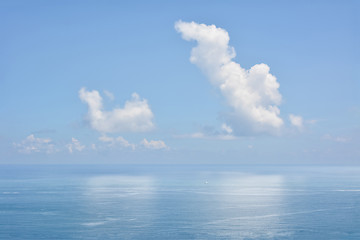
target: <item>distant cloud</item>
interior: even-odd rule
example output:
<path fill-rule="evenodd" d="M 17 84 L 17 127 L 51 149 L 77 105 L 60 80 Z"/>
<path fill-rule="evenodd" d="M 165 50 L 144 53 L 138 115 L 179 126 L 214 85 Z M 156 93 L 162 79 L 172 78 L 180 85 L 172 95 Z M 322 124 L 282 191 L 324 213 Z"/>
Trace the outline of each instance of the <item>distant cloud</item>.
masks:
<path fill-rule="evenodd" d="M 77 151 L 81 152 L 83 149 L 84 151 L 85 145 L 81 145 L 81 144 L 78 139 L 72 138 L 72 139 L 71 143 L 67 144 L 66 146 L 69 152 L 72 153 L 75 151 Z"/>
<path fill-rule="evenodd" d="M 50 138 L 37 138 L 32 134 L 25 139 L 19 143 L 14 143 L 14 145 L 18 150 L 20 153 L 24 153 L 28 154 L 30 153 L 39 152 L 52 153 L 56 151 L 55 146 Z"/>
<path fill-rule="evenodd" d="M 189 134 L 177 135 L 173 137 L 182 138 L 190 138 L 199 139 L 218 140 L 233 140 L 238 139 L 237 137 L 233 135 L 233 131 L 231 127 L 224 123 L 221 127 L 221 130 L 217 130 L 214 128 L 210 126 L 206 126 L 202 127 L 201 131 Z"/>
<path fill-rule="evenodd" d="M 42 129 L 40 130 L 39 130 L 31 132 L 31 134 L 35 134 L 33 135 L 40 134 L 52 134 L 56 133 L 56 130 L 54 129 Z"/>
<path fill-rule="evenodd" d="M 103 110 L 102 98 L 97 90 L 89 91 L 82 87 L 79 92 L 79 97 L 83 102 L 87 103 L 89 111 L 88 112 L 87 118 L 92 128 L 102 133 L 127 132 L 141 132 L 148 131 L 154 128 L 154 125 L 152 121 L 153 117 L 153 114 L 148 104 L 146 99 L 140 99 L 139 95 L 133 92 L 131 100 L 126 101 L 124 108 L 116 108 L 111 111 L 107 111 Z"/>
<path fill-rule="evenodd" d="M 104 135 L 100 137 L 99 138 L 99 139 L 101 142 L 112 143 L 116 140 L 112 137 L 109 137 L 105 135 Z"/>
<path fill-rule="evenodd" d="M 289 119 L 292 125 L 296 127 L 301 130 L 303 127 L 303 118 L 300 116 L 298 116 L 291 114 L 289 115 Z"/>
<path fill-rule="evenodd" d="M 212 135 L 208 135 L 202 132 L 194 132 L 196 133 L 188 134 L 178 135 L 174 137 L 181 138 L 190 138 L 199 139 L 216 140 L 232 140 L 239 139 L 235 136 L 230 134 L 224 134 Z"/>
<path fill-rule="evenodd" d="M 135 144 L 132 144 L 130 143 L 122 137 L 120 136 L 115 138 L 113 137 L 109 137 L 105 135 L 102 136 L 98 139 L 102 142 L 108 143 L 109 146 L 113 147 L 120 146 L 118 147 L 130 148 L 134 150 L 135 150 Z"/>
<path fill-rule="evenodd" d="M 196 40 L 198 45 L 192 49 L 190 61 L 198 66 L 208 77 L 211 83 L 218 88 L 226 100 L 227 104 L 232 107 L 233 111 L 225 117 L 236 135 L 259 133 L 265 132 L 270 133 L 276 133 L 283 125 L 283 121 L 280 116 L 280 111 L 278 107 L 282 101 L 282 97 L 278 90 L 279 86 L 275 76 L 269 73 L 270 69 L 268 65 L 262 63 L 255 65 L 248 70 L 244 69 L 237 63 L 231 60 L 236 56 L 234 49 L 228 45 L 229 41 L 229 35 L 224 29 L 218 28 L 214 25 L 199 24 L 194 22 L 185 22 L 179 21 L 175 23 L 175 29 L 182 34 L 183 39 L 188 41 L 192 40 Z"/>
<path fill-rule="evenodd" d="M 233 130 L 231 127 L 224 123 L 224 125 L 223 123 L 221 127 L 222 129 L 223 130 L 228 134 L 232 134 Z"/>
<path fill-rule="evenodd" d="M 112 102 L 115 98 L 114 95 L 112 95 L 114 94 L 109 91 L 105 90 L 104 89 L 104 93 Z"/>
<path fill-rule="evenodd" d="M 141 144 L 145 147 L 149 149 L 159 150 L 160 149 L 168 149 L 168 148 L 164 141 L 160 140 L 152 140 L 148 141 L 147 139 L 143 139 L 141 142 Z"/>
<path fill-rule="evenodd" d="M 333 141 L 342 143 L 349 142 L 351 139 L 347 137 L 341 136 L 333 136 L 329 134 L 327 134 L 323 136 L 323 139 Z"/>
<path fill-rule="evenodd" d="M 307 120 L 306 123 L 311 124 L 315 124 L 319 122 L 319 120 L 317 119 L 309 119 L 311 120 Z"/>

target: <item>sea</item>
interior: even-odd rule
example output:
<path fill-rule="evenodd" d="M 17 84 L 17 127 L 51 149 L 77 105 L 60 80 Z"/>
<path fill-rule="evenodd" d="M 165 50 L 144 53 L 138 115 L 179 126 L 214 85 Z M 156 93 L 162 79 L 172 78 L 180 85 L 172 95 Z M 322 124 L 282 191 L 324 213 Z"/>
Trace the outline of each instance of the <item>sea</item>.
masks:
<path fill-rule="evenodd" d="M 0 239 L 35 239 L 105 239 L 236 239 L 245 240 L 256 239 L 341 240 L 360 239 L 360 166 L 295 166 L 273 165 L 269 166 L 233 165 L 155 165 L 0 165 Z"/>

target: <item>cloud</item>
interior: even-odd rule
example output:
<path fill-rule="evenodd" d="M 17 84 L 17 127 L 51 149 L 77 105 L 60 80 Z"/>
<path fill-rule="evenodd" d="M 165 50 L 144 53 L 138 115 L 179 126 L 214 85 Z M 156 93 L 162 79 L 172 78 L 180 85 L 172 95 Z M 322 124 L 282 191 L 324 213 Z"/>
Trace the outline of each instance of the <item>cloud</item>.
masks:
<path fill-rule="evenodd" d="M 18 150 L 21 153 L 25 153 L 27 154 L 37 152 L 41 152 L 52 153 L 56 151 L 55 146 L 50 138 L 37 138 L 32 134 L 25 139 L 19 143 L 14 143 L 14 145 Z"/>
<path fill-rule="evenodd" d="M 105 90 L 104 89 L 104 93 L 112 102 L 115 98 L 114 95 L 112 95 L 114 94 L 109 91 Z"/>
<path fill-rule="evenodd" d="M 233 130 L 231 127 L 224 123 L 224 125 L 223 123 L 221 127 L 222 129 L 222 130 L 226 132 L 228 134 L 232 134 Z"/>
<path fill-rule="evenodd" d="M 289 119 L 291 123 L 291 124 L 299 129 L 302 129 L 303 127 L 303 118 L 301 116 L 297 116 L 292 114 L 289 115 Z"/>
<path fill-rule="evenodd" d="M 311 124 L 315 124 L 319 122 L 321 120 L 315 119 L 309 119 L 311 120 L 307 120 L 306 123 Z"/>
<path fill-rule="evenodd" d="M 167 145 L 163 142 L 165 141 L 159 140 L 152 140 L 148 141 L 147 139 L 143 139 L 141 142 L 141 144 L 145 147 L 149 149 L 159 150 L 160 149 L 168 149 Z"/>
<path fill-rule="evenodd" d="M 103 110 L 102 98 L 97 90 L 88 91 L 84 88 L 80 88 L 79 95 L 80 99 L 88 105 L 88 113 L 87 118 L 92 128 L 102 133 L 127 132 L 142 132 L 151 130 L 155 127 L 152 121 L 153 117 L 153 114 L 148 104 L 146 99 L 140 99 L 139 95 L 135 93 L 132 94 L 132 99 L 126 102 L 123 108 L 116 108 L 111 111 L 107 111 Z"/>
<path fill-rule="evenodd" d="M 192 49 L 191 54 L 190 61 L 201 69 L 209 79 L 212 84 L 218 88 L 232 110 L 234 111 L 224 116 L 236 135 L 259 133 L 276 133 L 283 125 L 283 121 L 280 115 L 280 111 L 278 107 L 282 101 L 282 97 L 278 90 L 279 86 L 275 76 L 269 73 L 270 69 L 268 65 L 262 63 L 255 65 L 248 70 L 243 68 L 237 63 L 231 60 L 236 56 L 234 49 L 228 45 L 230 39 L 227 31 L 214 25 L 199 24 L 194 22 L 185 22 L 179 21 L 175 23 L 175 29 L 182 34 L 183 39 L 188 41 L 192 40 L 196 40 L 198 45 Z"/>
<path fill-rule="evenodd" d="M 200 139 L 217 140 L 234 140 L 239 139 L 235 136 L 230 134 L 224 134 L 212 135 L 208 135 L 202 132 L 194 132 L 196 133 L 189 134 L 179 135 L 175 137 L 184 138 L 189 138 Z"/>
<path fill-rule="evenodd" d="M 323 136 L 323 139 L 337 142 L 344 143 L 348 142 L 352 139 L 346 137 L 340 136 L 333 136 L 329 134 L 327 134 Z"/>
<path fill-rule="evenodd" d="M 99 140 L 102 142 L 112 143 L 116 140 L 112 137 L 109 137 L 105 135 L 104 135 L 100 137 L 99 136 Z"/>
<path fill-rule="evenodd" d="M 178 135 L 174 137 L 181 138 L 195 138 L 199 139 L 218 140 L 233 140 L 238 139 L 237 137 L 233 135 L 233 131 L 231 127 L 224 123 L 221 126 L 221 130 L 218 130 L 213 127 L 209 126 L 206 126 L 202 127 L 200 131 L 195 133 L 179 135 Z"/>
<path fill-rule="evenodd" d="M 135 150 L 135 144 L 132 144 L 130 143 L 122 137 L 120 136 L 116 138 L 105 136 L 107 135 L 104 135 L 98 138 L 102 142 L 108 143 L 109 146 L 114 147 L 118 146 L 127 148 L 131 148 L 131 149 Z"/>
<path fill-rule="evenodd" d="M 78 139 L 73 138 L 72 139 L 71 143 L 67 144 L 66 146 L 69 152 L 72 153 L 75 151 L 77 151 L 81 152 L 85 147 L 85 145 L 81 145 L 81 144 Z"/>
<path fill-rule="evenodd" d="M 233 135 L 233 131 L 231 127 L 224 123 L 221 127 L 221 130 L 217 130 L 214 128 L 210 126 L 206 126 L 202 127 L 201 131 L 190 134 L 189 134 L 178 135 L 174 137 L 181 138 L 190 138 L 199 139 L 218 140 L 233 140 L 238 139 L 237 137 Z"/>

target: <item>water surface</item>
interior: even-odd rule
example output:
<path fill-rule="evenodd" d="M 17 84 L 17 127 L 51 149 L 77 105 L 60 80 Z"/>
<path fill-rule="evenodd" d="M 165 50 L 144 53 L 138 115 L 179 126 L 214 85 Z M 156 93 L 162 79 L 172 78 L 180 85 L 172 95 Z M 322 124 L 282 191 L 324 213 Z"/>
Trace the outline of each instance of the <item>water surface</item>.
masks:
<path fill-rule="evenodd" d="M 43 165 L 21 166 L 1 166 L 0 173 L 0 239 L 300 239 L 360 239 L 360 168 L 339 166 L 324 167 L 318 166 L 246 166 L 232 165 L 123 165 L 111 166 L 105 165 L 47 166 Z"/>

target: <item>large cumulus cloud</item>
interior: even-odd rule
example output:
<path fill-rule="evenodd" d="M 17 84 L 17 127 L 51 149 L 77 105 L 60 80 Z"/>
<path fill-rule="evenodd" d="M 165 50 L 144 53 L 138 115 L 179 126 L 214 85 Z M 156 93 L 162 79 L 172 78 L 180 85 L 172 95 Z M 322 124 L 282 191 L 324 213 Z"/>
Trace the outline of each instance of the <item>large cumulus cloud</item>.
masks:
<path fill-rule="evenodd" d="M 84 88 L 80 88 L 79 95 L 80 99 L 88 105 L 88 111 L 87 118 L 92 128 L 102 133 L 129 132 L 141 132 L 148 131 L 154 128 L 153 119 L 153 114 L 148 104 L 146 99 L 141 99 L 138 94 L 134 93 L 133 92 L 131 100 L 126 101 L 123 108 L 116 108 L 111 111 L 105 111 L 103 108 L 102 98 L 98 91 L 94 90 L 92 91 L 88 91 Z"/>
<path fill-rule="evenodd" d="M 206 75 L 212 84 L 218 88 L 228 104 L 234 111 L 225 115 L 226 122 L 230 125 L 236 135 L 240 135 L 252 133 L 263 133 L 261 132 L 273 133 L 277 132 L 284 124 L 283 120 L 280 116 L 279 106 L 283 98 L 278 90 L 280 85 L 277 81 L 276 77 L 271 74 L 269 66 L 263 63 L 255 65 L 249 69 L 244 69 L 237 63 L 232 60 L 236 55 L 234 50 L 229 44 L 229 35 L 224 29 L 211 25 L 200 24 L 193 22 L 187 22 L 179 21 L 175 23 L 175 29 L 182 34 L 183 39 L 197 41 L 197 46 L 192 49 L 191 54 L 190 61 L 201 69 Z"/>

